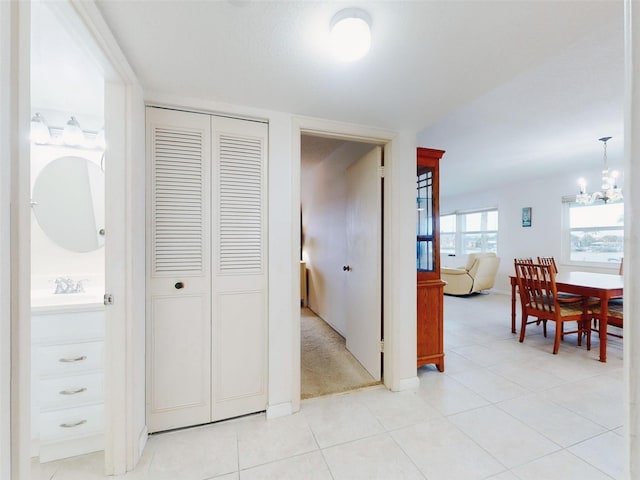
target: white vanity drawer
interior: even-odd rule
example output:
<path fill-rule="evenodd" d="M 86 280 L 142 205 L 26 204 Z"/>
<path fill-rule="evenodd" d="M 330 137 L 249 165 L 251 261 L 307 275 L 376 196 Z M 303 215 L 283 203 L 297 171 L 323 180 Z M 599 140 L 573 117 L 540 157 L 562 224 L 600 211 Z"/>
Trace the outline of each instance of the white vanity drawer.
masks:
<path fill-rule="evenodd" d="M 32 314 L 32 341 L 37 344 L 46 343 L 54 343 L 71 342 L 86 339 L 100 339 L 104 337 L 104 311 L 87 311 L 85 312 L 70 312 L 50 314 Z"/>
<path fill-rule="evenodd" d="M 104 427 L 104 405 L 96 405 L 57 410 L 41 413 L 40 418 L 40 441 L 45 442 L 66 438 L 77 437 L 103 432 Z"/>
<path fill-rule="evenodd" d="M 38 348 L 38 369 L 41 376 L 73 375 L 85 372 L 99 370 L 103 370 L 103 341 L 92 342 L 62 345 L 42 346 Z"/>
<path fill-rule="evenodd" d="M 43 410 L 49 410 L 62 408 L 66 408 L 93 403 L 102 403 L 104 391 L 103 384 L 103 376 L 102 372 L 92 374 L 60 377 L 40 380 L 40 390 L 39 394 L 40 402 L 40 408 Z"/>

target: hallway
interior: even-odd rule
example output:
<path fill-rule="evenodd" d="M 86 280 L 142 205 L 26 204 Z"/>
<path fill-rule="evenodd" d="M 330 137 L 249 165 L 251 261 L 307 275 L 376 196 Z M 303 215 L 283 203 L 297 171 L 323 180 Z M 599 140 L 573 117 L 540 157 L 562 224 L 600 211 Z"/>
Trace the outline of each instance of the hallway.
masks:
<path fill-rule="evenodd" d="M 368 373 L 346 348 L 344 338 L 324 321 L 307 308 L 302 308 L 301 313 L 301 398 L 305 399 L 330 394 L 343 392 L 379 383 Z"/>

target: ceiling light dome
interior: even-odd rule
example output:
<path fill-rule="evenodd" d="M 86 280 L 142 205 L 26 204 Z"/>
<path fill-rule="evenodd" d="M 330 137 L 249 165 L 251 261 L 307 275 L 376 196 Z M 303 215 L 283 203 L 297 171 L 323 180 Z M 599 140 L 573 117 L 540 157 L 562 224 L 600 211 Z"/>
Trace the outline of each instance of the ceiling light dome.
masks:
<path fill-rule="evenodd" d="M 369 50 L 371 42 L 371 34 L 370 30 L 371 20 L 367 12 L 361 9 L 355 8 L 348 8 L 340 11 L 333 16 L 331 23 L 331 46 L 334 54 L 339 60 L 349 62 L 357 60 L 365 56 Z"/>

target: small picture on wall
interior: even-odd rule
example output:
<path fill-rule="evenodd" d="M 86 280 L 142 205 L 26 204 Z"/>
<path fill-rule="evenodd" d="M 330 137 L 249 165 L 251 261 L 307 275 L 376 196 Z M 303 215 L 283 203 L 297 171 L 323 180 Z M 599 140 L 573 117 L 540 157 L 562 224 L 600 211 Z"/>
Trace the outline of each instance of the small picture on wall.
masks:
<path fill-rule="evenodd" d="M 522 210 L 522 227 L 531 227 L 532 223 L 532 208 L 530 207 L 523 207 Z"/>

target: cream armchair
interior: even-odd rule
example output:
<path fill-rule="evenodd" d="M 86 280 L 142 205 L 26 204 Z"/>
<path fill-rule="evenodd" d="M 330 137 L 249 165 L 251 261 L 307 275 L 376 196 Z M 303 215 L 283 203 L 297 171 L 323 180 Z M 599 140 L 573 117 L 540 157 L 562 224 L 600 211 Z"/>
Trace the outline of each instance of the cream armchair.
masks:
<path fill-rule="evenodd" d="M 493 253 L 480 253 L 478 254 L 468 254 L 467 266 L 458 268 L 441 268 L 441 274 L 442 280 L 448 283 L 444 287 L 444 293 L 452 295 L 465 295 L 482 290 L 490 289 L 494 286 L 496 273 L 501 259 Z"/>

